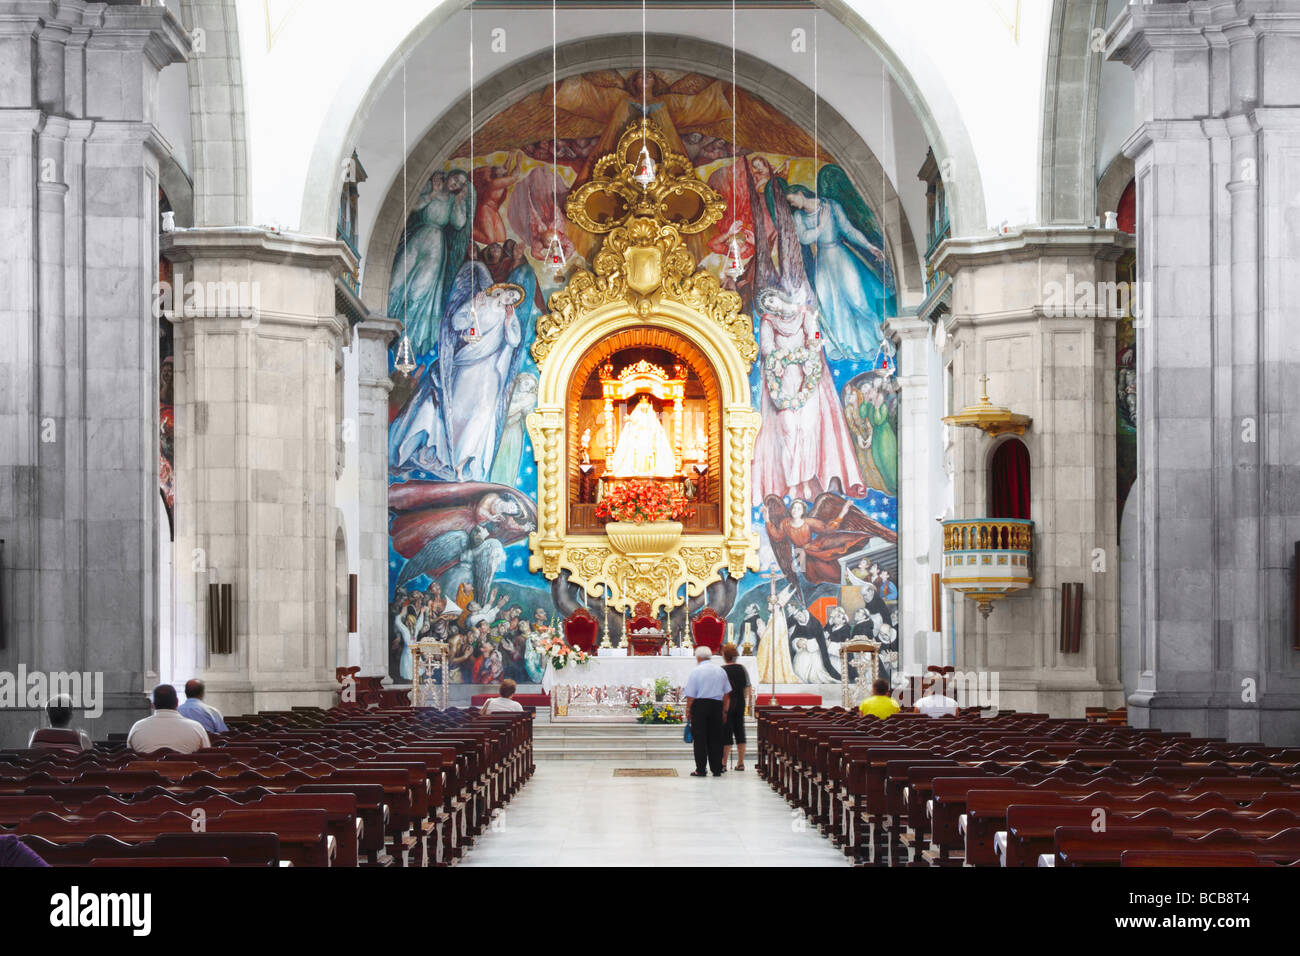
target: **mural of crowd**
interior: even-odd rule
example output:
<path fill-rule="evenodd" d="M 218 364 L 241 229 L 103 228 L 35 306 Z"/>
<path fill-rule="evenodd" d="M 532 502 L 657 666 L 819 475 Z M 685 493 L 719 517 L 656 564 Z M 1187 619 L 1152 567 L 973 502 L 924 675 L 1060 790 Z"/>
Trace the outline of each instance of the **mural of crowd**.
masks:
<path fill-rule="evenodd" d="M 698 73 L 599 70 L 568 78 L 529 95 L 487 120 L 477 135 L 473 162 L 466 142 L 422 184 L 391 266 L 388 311 L 404 318 L 418 368 L 409 376 L 394 375 L 389 431 L 391 676 L 409 682 L 411 641 L 445 639 L 452 644 L 452 681 L 490 684 L 505 675 L 530 684 L 542 676 L 534 641 L 583 601 L 569 587 L 527 572 L 527 533 L 536 527 L 536 475 L 524 418 L 536 403 L 538 373 L 528 351 L 547 298 L 564 283 L 543 264 L 553 235 L 558 236 L 570 269 L 587 268 L 601 240 L 566 220 L 563 201 L 631 122 L 646 115 L 728 203 L 717 226 L 687 241 L 698 262 L 740 294 L 760 348 L 750 382 L 762 420 L 753 462 L 753 513 L 766 574 L 747 574 L 734 588 L 711 589 L 708 602 L 734 625 L 737 640 L 761 632 L 778 608 L 787 624 L 792 682 L 838 680 L 838 645 L 849 636 L 867 635 L 884 643 L 886 664 L 897 658 L 898 393 L 894 353 L 880 322 L 895 309 L 893 272 L 875 216 L 844 171 L 799 124 L 752 94 Z M 723 274 L 734 239 L 746 268 L 737 279 Z M 552 139 L 552 104 L 558 117 L 558 140 Z M 737 142 L 730 141 L 734 106 Z"/>

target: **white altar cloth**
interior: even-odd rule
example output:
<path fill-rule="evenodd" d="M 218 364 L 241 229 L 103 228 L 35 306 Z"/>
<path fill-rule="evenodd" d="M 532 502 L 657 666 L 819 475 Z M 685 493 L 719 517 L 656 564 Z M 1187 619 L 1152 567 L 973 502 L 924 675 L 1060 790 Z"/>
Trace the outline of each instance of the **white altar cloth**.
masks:
<path fill-rule="evenodd" d="M 661 677 L 668 677 L 675 689 L 685 685 L 689 673 L 697 664 L 693 657 L 656 656 L 602 657 L 593 658 L 585 665 L 570 664 L 558 671 L 548 662 L 542 681 L 542 689 L 549 694 L 555 686 L 578 685 L 586 687 L 635 687 L 648 679 L 652 680 Z M 737 662 L 744 666 L 749 674 L 751 684 L 757 684 L 756 657 L 740 657 Z M 715 655 L 715 660 L 722 664 L 721 655 Z"/>

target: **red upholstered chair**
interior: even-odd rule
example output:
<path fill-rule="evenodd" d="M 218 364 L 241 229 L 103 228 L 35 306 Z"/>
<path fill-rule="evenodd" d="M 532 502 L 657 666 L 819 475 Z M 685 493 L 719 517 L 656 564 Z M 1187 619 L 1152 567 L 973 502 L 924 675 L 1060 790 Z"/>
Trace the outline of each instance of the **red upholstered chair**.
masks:
<path fill-rule="evenodd" d="M 643 601 L 636 604 L 631 615 L 626 623 L 626 632 L 631 656 L 658 655 L 663 643 L 662 625 L 652 614 L 649 603 Z M 635 632 L 648 629 L 658 632 L 657 637 L 635 637 Z"/>
<path fill-rule="evenodd" d="M 579 607 L 564 621 L 563 626 L 565 641 L 574 648 L 593 654 L 597 653 L 598 637 L 598 622 L 586 609 Z"/>
<path fill-rule="evenodd" d="M 664 637 L 632 636 L 629 640 L 631 656 L 655 656 L 661 654 L 664 642 Z"/>
<path fill-rule="evenodd" d="M 722 648 L 726 625 L 725 620 L 721 617 L 711 608 L 706 608 L 692 621 L 692 631 L 693 643 L 697 646 L 707 646 L 715 654 L 720 653 Z"/>

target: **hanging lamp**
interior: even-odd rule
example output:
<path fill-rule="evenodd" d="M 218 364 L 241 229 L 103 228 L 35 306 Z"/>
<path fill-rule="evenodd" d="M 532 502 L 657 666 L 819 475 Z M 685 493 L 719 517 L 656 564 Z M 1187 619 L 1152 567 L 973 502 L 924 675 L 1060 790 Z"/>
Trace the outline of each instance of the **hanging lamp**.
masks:
<path fill-rule="evenodd" d="M 406 232 L 409 227 L 409 201 L 407 173 L 407 115 L 406 96 L 407 92 L 406 61 L 403 57 L 402 66 L 402 116 L 403 138 L 403 258 L 403 293 L 402 336 L 394 360 L 394 369 L 403 375 L 408 376 L 414 371 L 416 365 L 411 344 L 407 330 L 407 306 L 409 282 L 407 267 L 408 253 Z"/>
<path fill-rule="evenodd" d="M 470 0 L 468 5 L 469 13 L 469 47 L 468 56 L 469 78 L 469 120 L 470 130 L 469 185 L 471 189 L 476 189 L 473 178 L 476 162 L 475 133 L 474 40 L 474 1 Z M 477 244 L 471 227 L 469 246 L 470 272 L 470 326 L 467 338 L 472 342 L 477 340 L 477 297 L 480 292 L 476 263 Z"/>
<path fill-rule="evenodd" d="M 558 105 L 557 38 L 556 11 L 556 0 L 552 0 L 552 147 L 553 151 L 552 164 L 552 190 L 553 194 L 552 215 L 553 222 L 546 254 L 546 264 L 557 283 L 562 281 L 567 267 L 567 262 L 559 232 L 558 213 Z"/>
<path fill-rule="evenodd" d="M 394 369 L 404 375 L 410 375 L 414 370 L 416 366 L 410 341 L 404 330 L 395 356 Z"/>
<path fill-rule="evenodd" d="M 732 122 L 732 134 L 731 141 L 732 153 L 731 176 L 732 180 L 731 201 L 733 220 L 731 228 L 731 237 L 728 244 L 727 263 L 723 270 L 724 275 L 733 279 L 739 279 L 745 272 L 745 264 L 741 246 L 739 233 L 742 226 L 736 217 L 737 195 L 736 175 L 738 158 L 737 127 L 737 119 L 738 103 L 736 87 L 736 33 L 735 0 L 731 1 L 731 36 L 732 100 L 731 104 Z"/>
<path fill-rule="evenodd" d="M 642 0 L 642 69 L 641 74 L 642 96 L 642 146 L 635 167 L 633 178 L 645 189 L 657 178 L 656 164 L 648 149 L 645 133 L 647 110 L 647 85 L 648 75 L 646 49 L 646 1 Z"/>
<path fill-rule="evenodd" d="M 738 235 L 733 234 L 728 245 L 727 263 L 723 271 L 726 276 L 736 279 L 743 275 L 745 271 L 744 259 Z"/>

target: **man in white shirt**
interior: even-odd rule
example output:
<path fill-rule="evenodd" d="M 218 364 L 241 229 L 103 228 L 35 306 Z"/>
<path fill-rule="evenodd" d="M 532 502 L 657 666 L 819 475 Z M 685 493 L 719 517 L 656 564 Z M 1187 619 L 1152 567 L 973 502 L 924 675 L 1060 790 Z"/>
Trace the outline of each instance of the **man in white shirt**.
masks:
<path fill-rule="evenodd" d="M 931 685 L 929 694 L 920 698 L 915 705 L 918 712 L 930 717 L 956 716 L 958 712 L 958 701 L 945 695 L 942 683 L 937 679 Z"/>
<path fill-rule="evenodd" d="M 712 652 L 707 646 L 701 645 L 696 648 L 697 665 L 689 676 L 683 691 L 688 719 L 690 723 L 696 769 L 690 776 L 705 777 L 706 762 L 715 777 L 726 771 L 723 762 L 723 734 L 724 718 L 730 702 L 731 682 L 726 672 L 712 660 Z"/>
<path fill-rule="evenodd" d="M 517 685 L 515 680 L 507 678 L 500 684 L 498 697 L 490 698 L 485 702 L 481 710 L 482 715 L 503 713 L 523 712 L 523 706 L 513 699 Z"/>
<path fill-rule="evenodd" d="M 175 688 L 163 683 L 155 688 L 152 695 L 154 714 L 135 722 L 128 735 L 127 742 L 129 748 L 139 753 L 151 753 L 165 747 L 179 753 L 191 753 L 210 746 L 210 739 L 202 725 L 181 715 L 177 710 L 178 696 Z"/>

